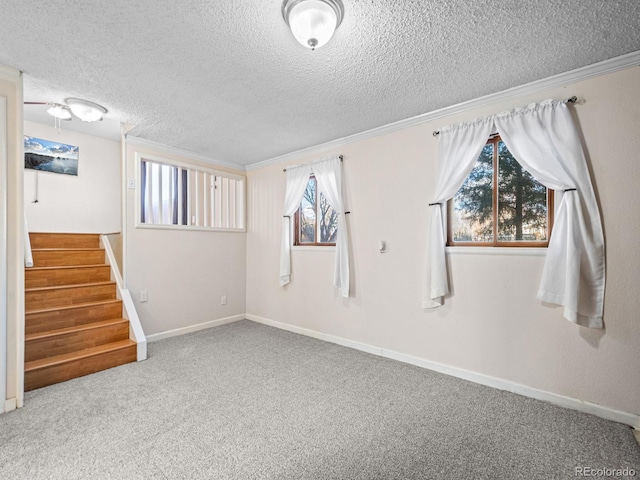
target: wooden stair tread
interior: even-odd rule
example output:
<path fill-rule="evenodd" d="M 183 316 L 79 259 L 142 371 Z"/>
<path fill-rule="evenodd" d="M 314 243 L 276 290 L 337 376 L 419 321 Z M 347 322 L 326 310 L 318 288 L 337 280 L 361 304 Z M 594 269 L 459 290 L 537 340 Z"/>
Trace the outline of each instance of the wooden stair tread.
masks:
<path fill-rule="evenodd" d="M 128 339 L 93 347 L 79 351 L 69 353 L 41 359 L 25 363 L 25 374 L 34 371 L 45 368 L 61 365 L 68 362 L 91 357 L 100 354 L 128 348 L 137 344 L 133 341 Z"/>
<path fill-rule="evenodd" d="M 104 235 L 117 234 L 121 232 L 105 233 L 97 233 L 77 232 L 79 233 L 73 232 L 38 232 L 32 231 L 28 234 L 36 236 L 46 236 L 44 237 L 53 236 L 75 237 L 78 236 L 97 236 Z"/>
<path fill-rule="evenodd" d="M 63 269 L 75 269 L 90 268 L 109 267 L 109 264 L 105 263 L 100 264 L 91 264 L 71 265 L 49 266 L 42 266 L 26 267 L 25 271 L 47 271 Z"/>
<path fill-rule="evenodd" d="M 61 247 L 57 248 L 32 248 L 32 252 L 58 252 L 79 251 L 99 251 L 105 249 L 98 247 Z"/>
<path fill-rule="evenodd" d="M 68 286 L 107 281 L 112 280 L 110 265 L 103 262 L 104 258 L 100 259 L 91 259 L 87 264 L 77 265 L 55 265 L 49 262 L 25 269 L 25 289 L 60 286 L 68 285 Z"/>
<path fill-rule="evenodd" d="M 100 281 L 89 283 L 82 283 L 67 285 L 40 286 L 32 288 L 25 288 L 25 303 L 26 309 L 30 311 L 36 309 L 84 303 L 101 300 L 115 299 L 117 295 L 117 284 L 112 281 Z"/>
<path fill-rule="evenodd" d="M 105 257 L 105 249 L 101 247 L 100 234 L 40 233 L 29 233 L 35 267 L 25 268 L 25 367 L 24 386 L 26 391 L 79 377 L 127 363 L 135 362 L 137 358 L 137 343 L 128 338 L 130 334 L 129 321 L 123 317 L 122 300 L 117 298 L 117 284 L 111 278 L 111 268 Z"/>
<path fill-rule="evenodd" d="M 92 306 L 104 305 L 121 302 L 121 299 L 106 299 L 104 300 L 99 300 L 83 303 L 67 305 L 29 310 L 26 311 L 25 314 L 37 314 L 57 311 L 61 310 L 76 309 Z"/>
<path fill-rule="evenodd" d="M 102 248 L 79 248 L 32 248 L 32 254 L 35 267 L 39 267 L 52 266 L 50 267 L 63 266 L 93 265 L 105 263 L 105 250 Z"/>
<path fill-rule="evenodd" d="M 87 287 L 103 285 L 115 285 L 116 282 L 112 281 L 100 281 L 102 282 L 97 282 L 78 284 L 72 284 L 60 285 L 44 287 L 40 287 L 26 288 L 24 292 L 48 291 L 55 290 L 68 289 L 72 289 L 80 287 Z"/>
<path fill-rule="evenodd" d="M 114 318 L 116 319 L 105 320 L 69 327 L 28 334 L 25 334 L 25 342 L 53 337 L 65 334 L 101 328 L 102 327 L 126 323 L 129 321 L 123 318 Z"/>
<path fill-rule="evenodd" d="M 70 233 L 54 232 L 50 233 L 44 232 L 30 232 L 29 236 L 32 248 L 65 247 L 63 248 L 70 247 L 71 248 L 76 247 L 80 248 L 87 247 L 98 247 L 100 244 L 100 234 L 74 233 Z"/>

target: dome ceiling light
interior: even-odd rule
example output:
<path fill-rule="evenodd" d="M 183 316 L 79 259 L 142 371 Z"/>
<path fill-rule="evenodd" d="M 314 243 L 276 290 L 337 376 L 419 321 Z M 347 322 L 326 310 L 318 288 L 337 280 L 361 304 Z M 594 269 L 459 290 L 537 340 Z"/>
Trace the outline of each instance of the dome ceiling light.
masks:
<path fill-rule="evenodd" d="M 93 102 L 76 98 L 67 98 L 65 101 L 73 114 L 84 122 L 89 122 L 100 121 L 103 119 L 103 115 L 107 113 L 107 109 Z"/>
<path fill-rule="evenodd" d="M 282 14 L 285 21 L 290 28 L 295 38 L 304 46 L 313 50 L 322 46 L 328 42 L 342 21 L 344 14 L 344 7 L 341 0 L 284 0 L 282 7 Z"/>
<path fill-rule="evenodd" d="M 48 113 L 56 118 L 61 120 L 70 121 L 72 118 L 71 112 L 68 106 L 55 103 L 50 103 L 46 113 Z"/>
<path fill-rule="evenodd" d="M 72 119 L 72 114 L 84 122 L 91 122 L 103 120 L 103 116 L 107 113 L 107 109 L 100 105 L 89 101 L 76 98 L 67 98 L 65 101 L 66 105 L 52 102 L 24 102 L 25 105 L 48 105 L 47 112 L 58 120 L 63 120 L 67 121 Z"/>

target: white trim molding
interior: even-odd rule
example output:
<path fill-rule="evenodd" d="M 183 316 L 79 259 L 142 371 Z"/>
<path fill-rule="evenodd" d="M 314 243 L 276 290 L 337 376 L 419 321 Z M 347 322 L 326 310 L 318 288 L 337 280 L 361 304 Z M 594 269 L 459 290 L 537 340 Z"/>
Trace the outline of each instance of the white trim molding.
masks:
<path fill-rule="evenodd" d="M 591 78 L 616 72 L 628 68 L 640 66 L 640 50 L 543 79 L 460 103 L 385 125 L 352 135 L 251 164 L 246 167 L 247 171 L 265 167 L 272 164 L 288 161 L 294 161 L 304 156 L 315 155 L 350 144 L 447 117 L 459 113 L 505 100 L 526 96 L 577 83 Z"/>
<path fill-rule="evenodd" d="M 8 373 L 7 369 L 8 359 L 7 351 L 8 339 L 8 332 L 7 289 L 7 240 L 8 242 L 7 229 L 8 198 L 7 191 L 7 175 L 8 169 L 7 154 L 8 150 L 7 141 L 7 98 L 0 95 L 0 399 L 2 402 L 0 413 L 8 411 L 6 402 Z"/>
<path fill-rule="evenodd" d="M 136 342 L 137 350 L 137 361 L 142 361 L 147 359 L 147 339 L 145 335 L 132 298 L 129 290 L 123 288 L 123 282 L 114 253 L 107 235 L 100 235 L 100 244 L 105 250 L 107 262 L 110 266 L 112 280 L 115 280 L 117 288 L 117 297 L 122 300 L 123 308 L 123 318 L 129 319 L 130 338 Z"/>
<path fill-rule="evenodd" d="M 549 392 L 503 379 L 428 360 L 387 349 L 362 343 L 336 336 L 288 324 L 248 313 L 245 317 L 251 321 L 347 347 L 383 357 L 399 361 L 483 385 L 548 402 L 555 405 L 590 414 L 609 420 L 628 425 L 636 429 L 640 429 L 640 416 L 581 400 Z"/>
<path fill-rule="evenodd" d="M 358 350 L 375 355 L 382 356 L 383 350 L 382 348 L 362 343 L 309 329 L 277 321 L 263 317 L 251 314 L 246 314 L 246 319 L 269 326 L 310 337 Z"/>
<path fill-rule="evenodd" d="M 194 325 L 174 329 L 149 335 L 146 337 L 148 342 L 153 342 L 198 331 L 246 319 L 245 314 L 240 314 L 231 316 L 209 321 Z"/>
<path fill-rule="evenodd" d="M 507 255 L 514 256 L 534 256 L 545 257 L 547 252 L 547 248 L 537 247 L 485 247 L 463 246 L 447 246 L 446 251 L 447 255 L 499 255 L 503 256 Z"/>
<path fill-rule="evenodd" d="M 128 228 L 125 227 L 128 225 L 128 193 L 127 156 L 127 138 L 126 134 L 122 134 L 120 139 L 121 145 L 121 156 L 120 160 L 121 164 L 121 229 L 122 251 L 121 266 L 122 288 L 127 289 L 127 246 Z"/>
<path fill-rule="evenodd" d="M 18 70 L 11 67 L 0 64 L 0 77 L 8 78 L 18 80 L 22 77 L 22 72 Z"/>
<path fill-rule="evenodd" d="M 13 397 L 15 398 L 7 399 L 6 399 L 4 403 L 4 412 L 6 413 L 17 409 L 17 398 Z"/>
<path fill-rule="evenodd" d="M 214 165 L 205 166 L 199 163 L 193 163 L 186 161 L 173 160 L 156 155 L 136 151 L 134 157 L 135 171 L 134 175 L 135 183 L 135 189 L 142 190 L 142 178 L 141 173 L 143 160 L 159 165 L 186 169 L 189 177 L 188 184 L 191 189 L 191 173 L 195 173 L 195 196 L 188 195 L 187 203 L 188 215 L 187 224 L 141 223 L 142 200 L 140 194 L 135 194 L 135 202 L 134 225 L 136 229 L 184 230 L 218 232 L 245 233 L 247 222 L 247 179 L 245 175 L 232 173 L 212 168 Z M 237 223 L 244 225 L 240 228 L 232 227 L 220 227 L 192 225 L 190 217 L 198 217 L 198 206 L 192 207 L 195 197 L 195 203 L 206 203 L 205 199 L 207 195 L 198 190 L 198 174 L 205 174 L 242 182 L 242 191 L 241 206 L 237 208 L 239 198 L 237 194 L 233 203 L 235 215 L 231 214 L 230 194 L 228 189 L 227 204 L 227 212 L 222 214 L 222 219 L 226 215 L 229 219 L 234 218 Z M 195 212 L 191 212 L 191 208 L 195 208 Z M 238 214 L 241 218 L 238 223 Z M 206 204 L 204 214 L 206 217 Z"/>
<path fill-rule="evenodd" d="M 6 297 L 0 300 L 0 310 L 5 315 L 0 321 L 4 337 L 0 342 L 0 355 L 4 355 L 0 365 L 5 380 L 0 380 L 4 386 L 4 394 L 0 394 L 0 412 L 22 407 L 24 399 L 24 208 L 24 169 L 20 162 L 10 160 L 23 158 L 23 89 L 22 72 L 7 66 L 0 65 L 0 79 L 6 80 L 0 88 L 0 95 L 4 100 L 3 105 L 2 146 L 4 152 L 0 174 L 4 178 L 0 190 L 3 199 L 0 204 L 4 226 L 0 228 L 3 242 L 0 248 L 0 263 L 3 269 L 1 290 L 4 290 Z"/>
<path fill-rule="evenodd" d="M 383 349 L 382 356 L 386 358 L 392 359 L 476 383 L 528 397 L 544 401 L 549 403 L 628 425 L 634 428 L 640 428 L 640 416 L 581 400 L 545 391 L 503 379 L 451 366 L 390 350 Z"/>

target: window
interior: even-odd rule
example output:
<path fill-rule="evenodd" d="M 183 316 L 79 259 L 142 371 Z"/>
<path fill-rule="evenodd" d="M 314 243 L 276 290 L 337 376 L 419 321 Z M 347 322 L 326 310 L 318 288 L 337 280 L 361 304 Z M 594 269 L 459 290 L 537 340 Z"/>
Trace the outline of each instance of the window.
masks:
<path fill-rule="evenodd" d="M 303 245 L 326 246 L 335 245 L 337 234 L 337 225 L 338 217 L 336 212 L 327 202 L 322 192 L 318 192 L 316 177 L 311 174 L 299 208 L 295 213 L 294 230 L 295 228 L 294 245 Z"/>
<path fill-rule="evenodd" d="M 553 222 L 553 192 L 549 191 L 520 165 L 499 136 L 492 136 L 484 147 L 474 168 L 459 191 L 449 203 L 448 245 L 457 246 L 523 246 L 542 247 L 547 246 Z"/>
<path fill-rule="evenodd" d="M 139 159 L 140 184 L 139 209 L 139 226 L 161 226 L 165 228 L 178 228 L 228 230 L 243 231 L 245 226 L 244 211 L 244 191 L 245 181 L 244 177 L 188 165 L 170 163 L 161 159 L 144 157 Z"/>

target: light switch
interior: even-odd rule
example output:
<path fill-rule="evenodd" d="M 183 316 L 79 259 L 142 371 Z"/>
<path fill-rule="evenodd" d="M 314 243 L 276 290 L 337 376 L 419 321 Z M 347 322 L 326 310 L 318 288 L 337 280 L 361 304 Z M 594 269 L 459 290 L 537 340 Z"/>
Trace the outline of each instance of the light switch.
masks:
<path fill-rule="evenodd" d="M 127 188 L 130 189 L 135 189 L 135 178 L 128 178 L 127 181 Z"/>

